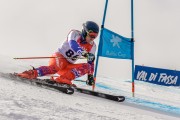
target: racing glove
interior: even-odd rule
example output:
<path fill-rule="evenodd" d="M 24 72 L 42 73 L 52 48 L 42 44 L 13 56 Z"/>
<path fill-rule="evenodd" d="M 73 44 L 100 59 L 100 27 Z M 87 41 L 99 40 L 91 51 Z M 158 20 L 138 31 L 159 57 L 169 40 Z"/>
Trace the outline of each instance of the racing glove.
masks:
<path fill-rule="evenodd" d="M 94 85 L 95 83 L 93 75 L 89 74 L 88 77 L 87 81 L 86 79 L 86 84 L 90 86 Z"/>
<path fill-rule="evenodd" d="M 88 63 L 91 64 L 93 63 L 95 59 L 95 55 L 91 53 L 83 52 L 82 55 L 83 56 L 86 58 L 87 58 Z"/>

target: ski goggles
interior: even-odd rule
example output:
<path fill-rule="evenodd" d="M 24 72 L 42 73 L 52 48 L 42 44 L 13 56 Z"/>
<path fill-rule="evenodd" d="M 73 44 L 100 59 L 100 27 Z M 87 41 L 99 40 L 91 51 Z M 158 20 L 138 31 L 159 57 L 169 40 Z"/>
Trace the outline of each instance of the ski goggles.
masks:
<path fill-rule="evenodd" d="M 87 37 L 88 36 L 91 38 L 95 39 L 98 35 L 98 33 L 96 33 L 91 30 L 90 29 L 87 33 Z"/>

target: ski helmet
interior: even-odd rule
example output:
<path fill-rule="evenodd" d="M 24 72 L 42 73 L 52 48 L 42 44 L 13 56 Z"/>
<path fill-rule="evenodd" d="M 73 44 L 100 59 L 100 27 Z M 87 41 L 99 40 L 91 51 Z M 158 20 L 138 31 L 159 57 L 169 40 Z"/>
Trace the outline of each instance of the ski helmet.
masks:
<path fill-rule="evenodd" d="M 95 22 L 91 21 L 87 21 L 86 23 L 83 23 L 82 33 L 83 37 L 86 37 L 88 32 L 100 33 L 99 32 L 99 27 Z"/>

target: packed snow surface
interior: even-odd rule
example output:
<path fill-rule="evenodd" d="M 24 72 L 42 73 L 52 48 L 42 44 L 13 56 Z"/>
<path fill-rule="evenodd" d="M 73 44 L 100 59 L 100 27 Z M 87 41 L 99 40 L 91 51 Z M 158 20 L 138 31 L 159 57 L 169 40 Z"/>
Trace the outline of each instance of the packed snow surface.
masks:
<path fill-rule="evenodd" d="M 46 89 L 17 81 L 11 79 L 7 77 L 0 76 L 0 120 L 180 120 L 180 87 L 166 87 L 157 85 L 153 85 L 149 83 L 140 82 L 136 82 L 136 90 L 135 97 L 130 97 L 132 96 L 131 89 L 131 82 L 127 80 L 117 81 L 111 78 L 107 78 L 103 76 L 99 76 L 96 87 L 96 91 L 107 92 L 105 93 L 113 94 L 122 95 L 126 96 L 126 101 L 121 103 L 80 93 L 75 92 L 73 95 L 68 95 L 57 91 Z M 36 66 L 41 65 L 46 65 L 46 61 L 40 60 L 35 62 L 33 61 L 22 60 L 20 61 L 14 60 L 10 57 L 0 55 L 0 73 L 6 73 L 21 72 L 25 70 L 30 69 L 30 65 Z M 91 89 L 91 87 L 87 86 L 83 83 L 74 81 L 75 84 L 79 86 L 87 89 Z"/>

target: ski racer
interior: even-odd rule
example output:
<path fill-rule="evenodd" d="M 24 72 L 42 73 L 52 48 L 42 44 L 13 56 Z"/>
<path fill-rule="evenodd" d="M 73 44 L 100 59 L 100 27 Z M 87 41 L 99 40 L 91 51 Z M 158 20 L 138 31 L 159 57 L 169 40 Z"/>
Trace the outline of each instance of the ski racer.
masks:
<path fill-rule="evenodd" d="M 24 78 L 30 79 L 34 79 L 38 77 L 44 76 L 52 74 L 57 74 L 61 75 L 57 77 L 54 81 L 65 84 L 72 85 L 72 80 L 73 80 L 86 74 L 88 74 L 88 78 L 86 82 L 90 86 L 94 84 L 94 79 L 93 75 L 94 69 L 94 65 L 96 46 L 94 40 L 98 35 L 99 31 L 99 27 L 95 22 L 91 21 L 88 21 L 82 24 L 82 31 L 75 30 L 71 30 L 68 35 L 66 40 L 63 43 L 52 56 L 55 58 L 50 58 L 49 65 L 47 66 L 41 66 L 32 70 L 25 71 L 21 73 L 17 73 L 18 76 Z M 88 63 L 81 63 L 75 64 L 75 63 L 78 59 L 82 57 L 82 56 L 87 58 Z"/>

